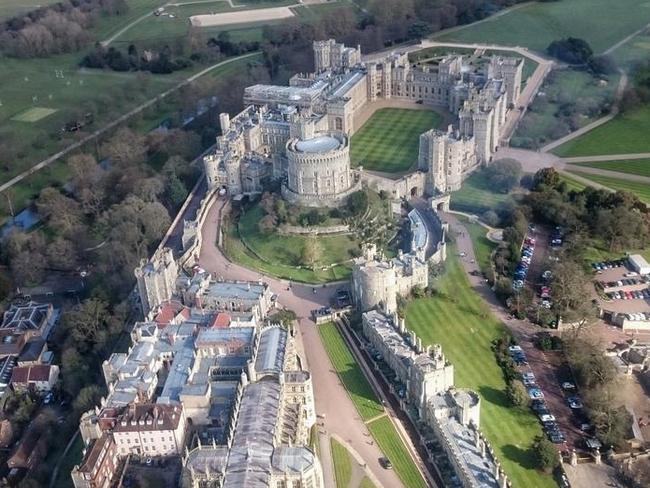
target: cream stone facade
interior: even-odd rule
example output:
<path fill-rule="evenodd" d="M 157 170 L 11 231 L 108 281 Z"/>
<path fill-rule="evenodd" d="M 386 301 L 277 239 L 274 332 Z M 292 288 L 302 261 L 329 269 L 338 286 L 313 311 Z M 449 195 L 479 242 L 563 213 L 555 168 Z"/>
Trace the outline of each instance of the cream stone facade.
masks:
<path fill-rule="evenodd" d="M 142 312 L 145 317 L 154 309 L 164 302 L 170 299 L 175 289 L 176 281 L 178 277 L 178 267 L 174 259 L 171 249 L 167 248 L 163 248 L 155 253 L 149 261 L 142 261 L 139 267 L 136 268 L 134 272 L 136 277 L 138 290 L 141 301 Z"/>
<path fill-rule="evenodd" d="M 356 183 L 346 168 L 347 141 L 335 149 L 325 145 L 307 153 L 295 149 L 302 143 L 309 145 L 326 134 L 341 133 L 346 140 L 356 132 L 355 116 L 373 102 L 392 99 L 416 103 L 449 111 L 458 121 L 458 130 L 426 132 L 421 141 L 418 171 L 427 173 L 426 183 L 419 193 L 432 197 L 438 197 L 458 188 L 463 178 L 479 165 L 489 163 L 498 148 L 507 111 L 516 105 L 521 89 L 523 59 L 491 56 L 487 61 L 475 66 L 469 58 L 459 55 L 446 56 L 432 64 L 411 64 L 406 53 L 395 52 L 371 61 L 362 61 L 360 48 L 350 48 L 331 40 L 313 42 L 315 73 L 297 74 L 289 80 L 289 86 L 255 85 L 245 88 L 244 101 L 247 107 L 232 119 L 226 113 L 220 116 L 221 133 L 214 152 L 203 159 L 209 188 L 224 188 L 232 196 L 262 192 L 266 182 L 272 179 L 283 181 L 284 197 L 297 203 L 311 205 L 334 205 L 346 197 Z"/>

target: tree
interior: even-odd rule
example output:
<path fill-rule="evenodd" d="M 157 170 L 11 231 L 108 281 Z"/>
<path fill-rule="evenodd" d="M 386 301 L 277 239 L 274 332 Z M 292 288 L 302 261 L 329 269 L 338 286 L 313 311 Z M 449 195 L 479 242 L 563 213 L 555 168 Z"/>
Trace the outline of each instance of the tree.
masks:
<path fill-rule="evenodd" d="M 348 197 L 347 203 L 347 207 L 350 212 L 353 216 L 358 216 L 365 212 L 368 206 L 368 196 L 366 192 L 360 190 L 355 192 Z"/>
<path fill-rule="evenodd" d="M 322 249 L 320 244 L 318 240 L 313 237 L 309 237 L 305 242 L 302 250 L 301 259 L 301 263 L 314 271 L 319 261 L 320 256 L 322 253 Z"/>
<path fill-rule="evenodd" d="M 146 147 L 145 137 L 127 128 L 120 128 L 110 140 L 102 145 L 101 152 L 111 159 L 111 162 L 115 165 L 123 168 L 134 164 L 144 162 L 146 154 Z"/>
<path fill-rule="evenodd" d="M 530 399 L 526 388 L 523 383 L 519 380 L 514 380 L 509 382 L 506 389 L 506 394 L 508 398 L 513 405 L 517 407 L 526 407 L 530 404 Z"/>
<path fill-rule="evenodd" d="M 63 322 L 65 329 L 74 341 L 80 346 L 82 350 L 93 346 L 106 340 L 110 315 L 107 304 L 103 301 L 98 299 L 90 298 L 75 306 L 63 314 Z"/>
<path fill-rule="evenodd" d="M 82 212 L 79 204 L 75 200 L 64 195 L 58 190 L 52 187 L 48 187 L 42 190 L 36 203 L 39 212 L 43 217 L 49 221 L 53 229 L 64 234 L 68 234 L 82 222 Z"/>
<path fill-rule="evenodd" d="M 98 404 L 103 393 L 101 388 L 96 385 L 90 385 L 81 389 L 72 404 L 74 411 L 79 415 Z"/>
<path fill-rule="evenodd" d="M 557 450 L 551 441 L 544 435 L 538 435 L 535 439 L 532 448 L 536 456 L 538 468 L 545 472 L 550 473 L 559 465 L 559 455 Z"/>
<path fill-rule="evenodd" d="M 561 317 L 565 322 L 572 323 L 578 323 L 580 326 L 587 325 L 596 318 L 596 310 L 594 304 L 588 299 L 584 298 L 588 296 L 586 291 L 590 285 L 590 281 L 585 272 L 583 267 L 575 260 L 565 259 L 555 264 L 552 268 L 551 292 L 552 310 Z"/>
<path fill-rule="evenodd" d="M 588 62 L 593 55 L 593 51 L 588 43 L 582 39 L 571 37 L 559 40 L 552 41 L 547 48 L 547 53 L 550 55 L 570 64 L 584 64 Z"/>
<path fill-rule="evenodd" d="M 559 184 L 560 180 L 559 174 L 554 168 L 550 167 L 548 168 L 544 168 L 537 171 L 534 176 L 533 187 L 534 190 L 539 190 L 542 185 L 553 188 Z"/>
<path fill-rule="evenodd" d="M 522 174 L 522 166 L 517 160 L 507 158 L 496 161 L 486 168 L 484 170 L 484 174 L 487 178 L 492 189 L 502 193 L 508 193 L 519 184 Z"/>
<path fill-rule="evenodd" d="M 610 251 L 619 251 L 625 249 L 644 248 L 648 237 L 648 217 L 635 210 L 621 206 L 617 206 L 611 209 L 603 209 L 598 212 L 596 220 L 596 230 L 606 241 Z"/>
<path fill-rule="evenodd" d="M 583 396 L 584 403 L 588 414 L 595 428 L 597 437 L 606 445 L 610 445 L 619 448 L 624 447 L 627 439 L 631 437 L 631 428 L 633 420 L 631 415 L 618 399 L 618 388 L 615 382 L 608 385 L 595 388 L 586 392 Z"/>

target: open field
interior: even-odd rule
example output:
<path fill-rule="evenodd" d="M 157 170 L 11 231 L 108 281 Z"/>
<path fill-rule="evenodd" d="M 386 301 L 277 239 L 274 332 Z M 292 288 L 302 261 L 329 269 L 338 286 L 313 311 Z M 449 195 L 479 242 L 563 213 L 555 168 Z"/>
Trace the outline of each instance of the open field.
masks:
<path fill-rule="evenodd" d="M 351 160 L 354 165 L 362 165 L 365 169 L 391 173 L 407 171 L 417 162 L 420 134 L 432 128 L 438 127 L 442 121 L 442 117 L 434 111 L 385 108 L 376 111 L 360 130 L 353 135 L 350 150 Z"/>
<path fill-rule="evenodd" d="M 598 78 L 585 71 L 571 69 L 553 70 L 549 75 L 518 126 L 511 140 L 511 145 L 517 147 L 538 148 L 544 145 L 586 125 L 603 116 L 603 109 L 612 103 L 620 75 L 611 75 L 605 84 Z"/>
<path fill-rule="evenodd" d="M 368 420 L 384 413 L 384 409 L 341 335 L 333 322 L 317 326 L 321 339 L 335 370 L 339 376 L 358 412 L 362 419 Z"/>
<path fill-rule="evenodd" d="M 471 287 L 453 248 L 448 253 L 446 274 L 433 284 L 441 293 L 433 298 L 421 299 L 410 302 L 406 310 L 406 326 L 418 334 L 426 344 L 439 343 L 455 369 L 455 382 L 457 386 L 471 388 L 481 395 L 481 428 L 495 449 L 498 457 L 514 486 L 527 486 L 541 488 L 556 486 L 552 478 L 535 471 L 535 455 L 530 449 L 535 436 L 541 433 L 541 428 L 535 416 L 527 409 L 513 408 L 506 396 L 502 370 L 498 365 L 491 347 L 493 340 L 501 336 L 505 328 L 490 312 L 486 305 Z"/>
<path fill-rule="evenodd" d="M 577 167 L 581 166 L 612 171 L 648 177 L 650 177 L 650 159 L 637 159 L 633 160 L 621 160 L 601 162 L 594 162 L 574 163 L 570 164 Z"/>
<path fill-rule="evenodd" d="M 332 458 L 334 466 L 335 476 L 337 488 L 349 488 L 352 474 L 352 459 L 350 454 L 344 446 L 332 437 L 330 440 L 331 446 Z"/>
<path fill-rule="evenodd" d="M 368 423 L 368 428 L 382 451 L 391 462 L 400 479 L 407 488 L 427 488 L 426 484 L 396 431 L 392 423 L 388 417 L 383 417 Z"/>
<path fill-rule="evenodd" d="M 650 106 L 642 106 L 636 110 L 621 114 L 610 121 L 577 138 L 570 141 L 556 148 L 553 152 L 558 155 L 567 157 L 574 156 L 583 156 L 607 154 L 621 154 L 650 152 L 650 110 Z"/>
<path fill-rule="evenodd" d="M 494 210 L 504 203 L 512 201 L 512 196 L 508 194 L 497 193 L 492 190 L 488 183 L 479 172 L 475 172 L 464 181 L 460 190 L 452 193 L 451 200 L 451 208 L 454 210 L 478 214 L 479 215 L 488 210 Z"/>
<path fill-rule="evenodd" d="M 324 346 L 335 369 L 362 419 L 366 421 L 374 418 L 385 412 L 383 408 L 340 333 L 333 322 L 317 326 Z M 399 477 L 407 488 L 423 488 L 427 486 L 392 423 L 388 417 L 383 416 L 367 424 L 372 435 L 382 451 L 391 462 Z"/>
<path fill-rule="evenodd" d="M 610 0 L 566 0 L 559 2 L 535 2 L 474 26 L 471 25 L 435 36 L 439 40 L 465 42 L 490 42 L 504 45 L 523 46 L 542 52 L 553 40 L 571 36 L 587 40 L 596 52 L 604 51 L 647 23 L 650 15 L 650 4 L 645 0 L 618 0 L 614 3 Z"/>
<path fill-rule="evenodd" d="M 578 170 L 571 170 L 568 172 L 615 190 L 628 191 L 635 194 L 639 199 L 647 204 L 650 204 L 650 185 L 644 182 L 638 182 L 620 179 L 598 175 L 582 172 Z"/>
<path fill-rule="evenodd" d="M 562 172 L 558 174 L 560 175 L 560 180 L 566 184 L 569 190 L 582 191 L 586 186 L 581 182 L 576 180 L 566 173 Z"/>

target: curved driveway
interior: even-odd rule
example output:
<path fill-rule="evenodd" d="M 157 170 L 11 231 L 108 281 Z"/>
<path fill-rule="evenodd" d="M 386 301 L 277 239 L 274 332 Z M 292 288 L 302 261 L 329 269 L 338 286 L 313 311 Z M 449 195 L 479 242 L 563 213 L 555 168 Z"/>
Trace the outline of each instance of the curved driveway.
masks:
<path fill-rule="evenodd" d="M 393 470 L 385 470 L 379 464 L 378 459 L 384 455 L 372 440 L 366 427 L 348 396 L 331 364 L 326 351 L 321 342 L 316 326 L 309 318 L 311 310 L 329 303 L 330 298 L 337 289 L 336 285 L 316 287 L 316 294 L 311 286 L 293 285 L 289 291 L 287 282 L 269 277 L 228 261 L 216 244 L 221 209 L 225 202 L 219 198 L 211 207 L 202 230 L 202 242 L 199 265 L 220 278 L 238 280 L 265 281 L 278 296 L 278 302 L 297 313 L 299 321 L 297 347 L 302 352 L 301 357 L 306 359 L 312 376 L 317 414 L 325 418 L 318 420 L 326 431 L 336 434 L 354 448 L 367 463 L 370 470 L 385 488 L 401 487 L 403 485 Z M 324 466 L 325 484 L 328 488 L 336 486 L 330 466 Z M 321 446 L 321 449 L 329 449 L 329 446 Z"/>

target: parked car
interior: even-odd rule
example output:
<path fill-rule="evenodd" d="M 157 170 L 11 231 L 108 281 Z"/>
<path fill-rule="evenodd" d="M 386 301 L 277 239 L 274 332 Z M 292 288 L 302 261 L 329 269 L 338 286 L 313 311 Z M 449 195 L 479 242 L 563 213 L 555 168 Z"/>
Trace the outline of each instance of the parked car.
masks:
<path fill-rule="evenodd" d="M 543 414 L 539 416 L 540 420 L 545 423 L 548 422 L 554 422 L 556 421 L 555 417 L 551 414 Z"/>
<path fill-rule="evenodd" d="M 391 462 L 388 458 L 384 457 L 378 459 L 381 466 L 385 469 L 389 470 L 393 469 L 393 466 Z"/>
<path fill-rule="evenodd" d="M 566 390 L 573 390 L 576 388 L 574 383 L 566 381 L 561 384 L 562 388 Z"/>

